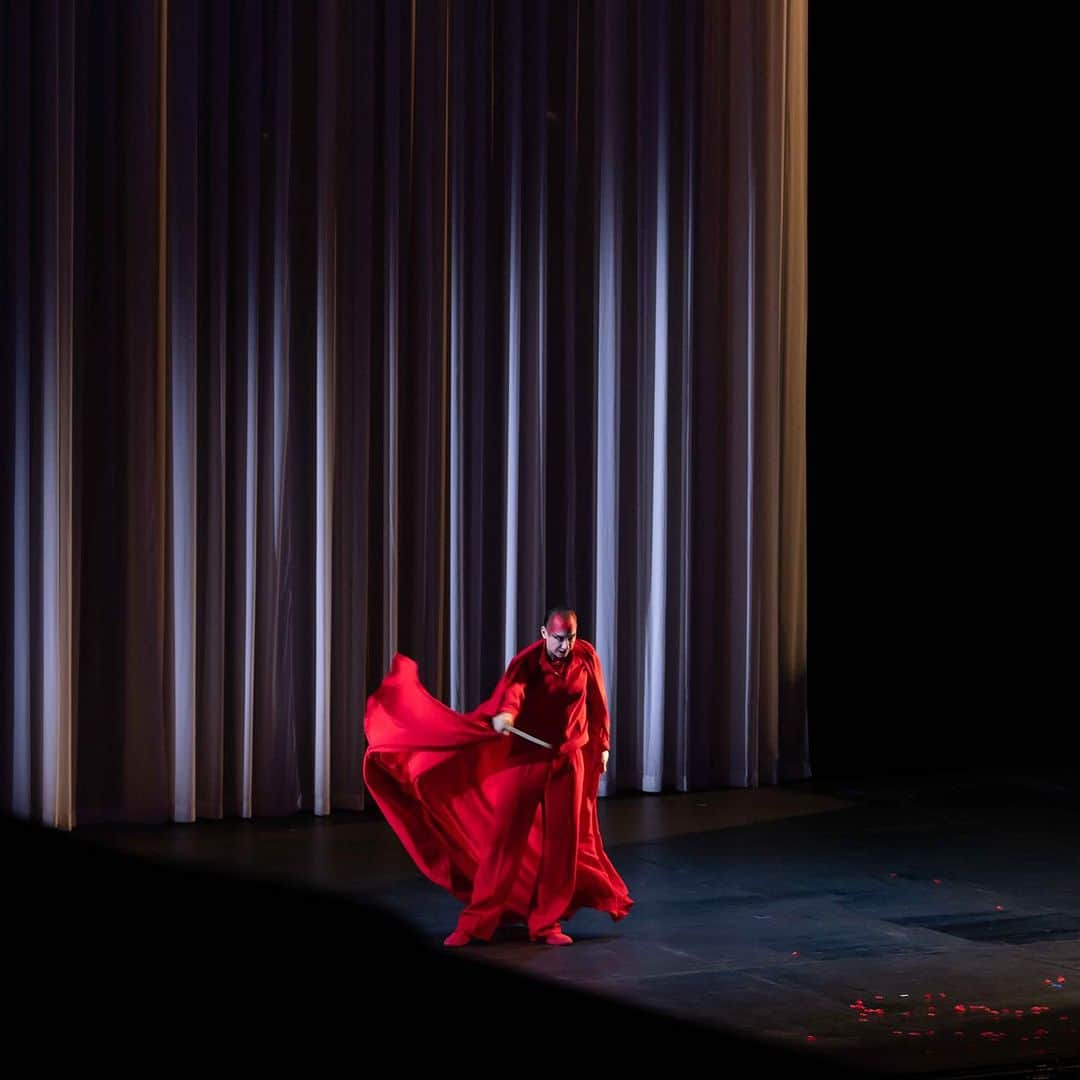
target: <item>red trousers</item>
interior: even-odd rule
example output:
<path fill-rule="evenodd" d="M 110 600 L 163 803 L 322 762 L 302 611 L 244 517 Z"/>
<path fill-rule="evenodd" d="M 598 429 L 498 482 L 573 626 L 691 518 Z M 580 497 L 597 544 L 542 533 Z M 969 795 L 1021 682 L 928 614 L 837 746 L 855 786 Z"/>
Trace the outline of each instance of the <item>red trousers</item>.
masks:
<path fill-rule="evenodd" d="M 575 888 L 584 769 L 580 748 L 552 758 L 548 755 L 522 755 L 518 764 L 512 757 L 508 766 L 493 777 L 492 799 L 496 825 L 491 847 L 483 858 L 475 876 L 471 900 L 459 918 L 457 927 L 476 938 L 490 939 L 499 924 L 539 805 L 543 816 L 542 851 L 531 909 L 526 913 L 529 935 L 535 939 L 559 929 L 559 921 L 570 905 Z"/>

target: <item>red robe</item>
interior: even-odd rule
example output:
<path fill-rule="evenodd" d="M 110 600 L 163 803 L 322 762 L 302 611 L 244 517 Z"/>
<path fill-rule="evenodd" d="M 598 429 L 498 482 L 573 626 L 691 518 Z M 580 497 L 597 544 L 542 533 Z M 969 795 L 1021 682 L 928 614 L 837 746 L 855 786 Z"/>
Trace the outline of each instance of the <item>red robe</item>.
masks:
<path fill-rule="evenodd" d="M 375 800 L 418 867 L 428 878 L 468 904 L 478 865 L 490 848 L 495 825 L 491 802 L 499 774 L 527 747 L 518 737 L 495 734 L 489 720 L 507 704 L 515 714 L 523 670 L 535 672 L 543 642 L 538 641 L 514 657 L 491 697 L 471 712 L 461 714 L 435 700 L 420 683 L 416 663 L 405 655 L 395 654 L 388 674 L 368 701 L 364 722 L 368 745 L 363 764 L 364 779 Z M 518 717 L 518 727 L 553 742 L 559 750 L 581 748 L 585 766 L 585 783 L 581 803 L 574 893 L 563 918 L 586 906 L 609 913 L 616 921 L 627 914 L 634 901 L 604 851 L 597 820 L 596 797 L 601 768 L 600 753 L 607 748 L 608 720 L 602 680 L 598 678 L 599 695 L 590 692 L 587 709 L 564 715 L 561 726 L 550 708 L 543 718 L 526 704 Z M 525 921 L 534 899 L 543 841 L 543 820 L 538 807 L 501 922 Z M 590 644 L 579 640 L 574 652 L 599 675 L 599 663 Z"/>

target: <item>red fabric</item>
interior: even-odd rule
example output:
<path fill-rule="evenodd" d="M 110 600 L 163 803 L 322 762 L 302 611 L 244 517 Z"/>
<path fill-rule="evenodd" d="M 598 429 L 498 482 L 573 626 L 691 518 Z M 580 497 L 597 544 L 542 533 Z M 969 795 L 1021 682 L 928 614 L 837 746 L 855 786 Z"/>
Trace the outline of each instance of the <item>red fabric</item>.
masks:
<path fill-rule="evenodd" d="M 459 713 L 436 701 L 420 683 L 414 660 L 395 654 L 388 675 L 368 701 L 364 721 L 368 745 L 363 764 L 365 783 L 393 829 L 423 874 L 469 905 L 479 865 L 494 851 L 505 857 L 501 881 L 495 890 L 482 883 L 482 891 L 496 897 L 483 912 L 483 937 L 496 922 L 527 921 L 532 932 L 548 917 L 542 898 L 561 906 L 555 868 L 561 858 L 573 863 L 572 890 L 559 917 L 567 918 L 583 906 L 607 912 L 616 920 L 625 916 L 634 902 L 604 851 L 595 810 L 601 750 L 607 746 L 609 720 L 594 649 L 579 641 L 571 658 L 579 663 L 567 675 L 586 672 L 585 707 L 580 710 L 577 693 L 564 693 L 562 719 L 541 692 L 526 693 L 515 723 L 522 729 L 543 738 L 556 732 L 561 753 L 534 748 L 514 736 L 495 734 L 489 720 L 521 685 L 532 690 L 545 676 L 539 641 L 515 657 L 489 699 L 470 713 Z M 496 807 L 530 806 L 527 836 L 518 858 L 514 841 L 507 847 L 507 813 L 499 834 Z M 558 808 L 574 804 L 573 784 L 582 783 L 576 827 L 558 829 Z M 543 854 L 551 871 L 543 890 L 538 876 Z M 559 836 L 550 830 L 545 853 L 545 804 Z M 559 839 L 576 848 L 576 859 L 568 860 Z M 556 773 L 564 768 L 569 775 L 561 788 Z"/>
<path fill-rule="evenodd" d="M 474 883 L 472 899 L 459 918 L 456 927 L 474 937 L 489 939 L 504 916 L 507 900 L 516 883 L 521 856 L 539 814 L 542 850 L 533 902 L 526 919 L 530 936 L 537 939 L 560 930 L 559 920 L 565 916 L 571 904 L 576 882 L 576 865 L 580 833 L 580 812 L 584 774 L 581 749 L 554 757 L 543 749 L 532 750 L 492 776 L 494 813 L 492 857 L 481 862 Z"/>
<path fill-rule="evenodd" d="M 560 664 L 552 661 L 542 640 L 519 653 L 511 662 L 502 679 L 497 711 L 510 713 L 521 729 L 552 743 L 562 753 L 589 744 L 592 756 L 598 764 L 598 752 L 610 747 L 610 722 L 601 667 L 596 651 L 588 642 L 579 641 L 568 658 Z"/>

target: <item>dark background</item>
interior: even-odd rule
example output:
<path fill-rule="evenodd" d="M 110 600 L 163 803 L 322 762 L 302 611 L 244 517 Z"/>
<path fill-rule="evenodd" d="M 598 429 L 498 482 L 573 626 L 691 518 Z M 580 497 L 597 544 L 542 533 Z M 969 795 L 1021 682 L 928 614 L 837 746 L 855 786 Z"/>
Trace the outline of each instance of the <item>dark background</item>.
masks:
<path fill-rule="evenodd" d="M 809 21 L 809 327 L 808 356 L 809 705 L 812 758 L 816 775 L 1065 765 L 1072 754 L 1075 710 L 1071 692 L 1072 503 L 1070 357 L 1066 219 L 1071 216 L 1064 132 L 1069 129 L 1061 26 L 1045 12 L 1010 21 L 980 9 L 891 8 L 811 2 Z"/>

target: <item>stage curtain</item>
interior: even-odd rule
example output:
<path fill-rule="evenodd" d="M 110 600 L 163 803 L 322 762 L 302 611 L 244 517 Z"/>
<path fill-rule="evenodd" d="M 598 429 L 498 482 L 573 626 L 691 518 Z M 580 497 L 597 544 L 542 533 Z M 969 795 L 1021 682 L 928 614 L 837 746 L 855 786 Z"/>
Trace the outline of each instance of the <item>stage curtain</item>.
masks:
<path fill-rule="evenodd" d="M 0 800 L 5 811 L 65 828 L 90 821 L 163 821 L 364 807 L 362 709 L 396 650 L 412 656 L 433 695 L 467 709 L 488 695 L 509 657 L 533 639 L 549 604 L 570 603 L 605 665 L 615 739 L 604 792 L 752 786 L 810 775 L 806 695 L 806 0 L 546 1 L 3 0 L 0 6 L 2 473 L 0 592 Z"/>

